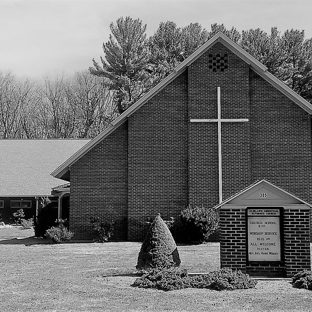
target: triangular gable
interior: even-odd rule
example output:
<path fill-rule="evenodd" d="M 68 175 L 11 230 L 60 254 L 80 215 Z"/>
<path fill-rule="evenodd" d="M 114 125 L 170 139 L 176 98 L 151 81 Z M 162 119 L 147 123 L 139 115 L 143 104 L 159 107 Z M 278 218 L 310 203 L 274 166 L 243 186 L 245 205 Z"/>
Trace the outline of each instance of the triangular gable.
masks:
<path fill-rule="evenodd" d="M 306 202 L 284 190 L 265 180 L 261 180 L 253 184 L 236 194 L 214 207 L 216 209 L 221 208 L 225 205 L 246 206 L 266 206 L 271 205 L 275 206 L 282 205 L 291 205 L 304 204 L 310 207 L 312 205 Z"/>
<path fill-rule="evenodd" d="M 184 71 L 213 45 L 218 42 L 222 43 L 225 46 L 244 61 L 249 64 L 252 69 L 259 75 L 298 105 L 308 113 L 312 115 L 312 105 L 274 76 L 267 71 L 267 67 L 261 63 L 222 33 L 220 31 L 199 48 L 191 55 L 175 68 L 173 72 L 148 92 L 141 98 L 112 122 L 105 130 L 86 145 L 50 174 L 54 176 L 54 177 L 61 178 L 68 172 L 70 166 L 82 157 L 103 139 L 106 137 L 116 129 L 123 123 L 136 111 L 176 78 Z"/>

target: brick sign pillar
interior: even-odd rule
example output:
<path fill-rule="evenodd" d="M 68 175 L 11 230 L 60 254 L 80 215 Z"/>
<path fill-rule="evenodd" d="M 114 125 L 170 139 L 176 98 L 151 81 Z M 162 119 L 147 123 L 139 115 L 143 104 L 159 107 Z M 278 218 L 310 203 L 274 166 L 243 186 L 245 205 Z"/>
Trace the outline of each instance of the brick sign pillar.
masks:
<path fill-rule="evenodd" d="M 250 186 L 243 191 L 219 205 L 220 211 L 220 226 L 221 230 L 220 249 L 221 268 L 227 267 L 240 270 L 254 276 L 279 277 L 291 277 L 298 272 L 305 269 L 311 270 L 310 247 L 310 215 L 311 205 L 266 181 L 262 180 Z"/>

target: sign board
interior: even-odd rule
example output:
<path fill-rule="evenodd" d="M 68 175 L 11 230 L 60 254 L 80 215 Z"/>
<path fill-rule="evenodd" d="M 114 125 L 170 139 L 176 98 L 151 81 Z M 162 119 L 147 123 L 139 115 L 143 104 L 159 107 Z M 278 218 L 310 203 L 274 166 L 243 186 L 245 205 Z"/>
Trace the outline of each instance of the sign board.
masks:
<path fill-rule="evenodd" d="M 247 208 L 247 244 L 248 248 L 247 252 L 249 261 L 281 261 L 281 244 L 280 221 L 281 212 L 279 208 Z"/>

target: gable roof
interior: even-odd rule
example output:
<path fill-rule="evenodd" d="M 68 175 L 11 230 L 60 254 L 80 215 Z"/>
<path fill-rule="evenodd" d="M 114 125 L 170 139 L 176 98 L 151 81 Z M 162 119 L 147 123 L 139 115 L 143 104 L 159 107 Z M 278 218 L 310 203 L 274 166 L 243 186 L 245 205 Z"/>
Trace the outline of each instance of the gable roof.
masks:
<path fill-rule="evenodd" d="M 267 67 L 261 63 L 222 33 L 220 31 L 199 48 L 191 55 L 175 68 L 173 72 L 148 92 L 141 98 L 112 122 L 105 130 L 68 159 L 60 166 L 51 173 L 54 177 L 61 178 L 68 174 L 69 167 L 83 156 L 95 146 L 99 142 L 106 137 L 123 123 L 136 111 L 176 78 L 184 71 L 213 45 L 218 42 L 220 42 L 249 65 L 255 72 L 280 91 L 308 113 L 312 115 L 312 105 L 277 78 L 267 71 Z"/>
<path fill-rule="evenodd" d="M 65 182 L 49 175 L 53 169 L 62 163 L 78 150 L 91 140 L 59 139 L 33 140 L 12 140 L 6 139 L 0 141 L 0 196 L 39 196 L 50 195 L 52 188 Z"/>
<path fill-rule="evenodd" d="M 259 205 L 259 198 L 254 196 L 253 191 L 257 190 L 261 192 L 263 190 L 268 191 L 273 190 L 273 195 L 271 192 L 271 199 L 267 201 L 268 203 L 272 204 L 272 200 L 277 203 L 281 203 L 281 199 L 286 201 L 290 199 L 298 203 L 307 205 L 308 207 L 312 207 L 312 205 L 308 203 L 294 195 L 275 185 L 271 183 L 264 179 L 254 182 L 254 183 L 235 194 L 212 208 L 216 209 L 221 208 L 226 204 L 231 204 L 229 203 L 237 204 L 238 200 L 241 204 L 246 198 L 242 198 L 245 193 L 248 198 L 248 202 L 250 205 L 250 199 L 254 200 L 255 204 Z M 266 202 L 264 197 L 260 202 Z"/>

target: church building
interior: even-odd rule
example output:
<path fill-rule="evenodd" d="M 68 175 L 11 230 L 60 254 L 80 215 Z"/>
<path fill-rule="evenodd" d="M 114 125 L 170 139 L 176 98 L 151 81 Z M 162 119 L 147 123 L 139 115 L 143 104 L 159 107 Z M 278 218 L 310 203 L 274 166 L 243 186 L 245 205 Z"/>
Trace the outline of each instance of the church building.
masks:
<path fill-rule="evenodd" d="M 70 181 L 70 230 L 75 233 L 75 239 L 90 239 L 92 234 L 90 217 L 98 216 L 105 220 L 115 220 L 115 240 L 142 240 L 147 230 L 146 221 L 158 213 L 167 221 L 172 217 L 179 221 L 180 212 L 189 204 L 210 207 L 217 205 L 257 181 L 264 179 L 309 203 L 312 203 L 312 158 L 311 121 L 312 105 L 267 71 L 266 67 L 223 34 L 219 32 L 178 66 L 172 73 L 117 118 L 98 136 L 85 145 L 51 174 L 55 177 Z"/>

